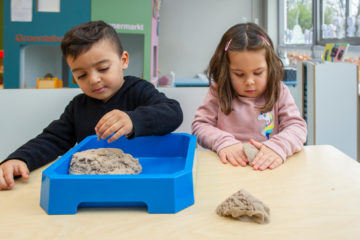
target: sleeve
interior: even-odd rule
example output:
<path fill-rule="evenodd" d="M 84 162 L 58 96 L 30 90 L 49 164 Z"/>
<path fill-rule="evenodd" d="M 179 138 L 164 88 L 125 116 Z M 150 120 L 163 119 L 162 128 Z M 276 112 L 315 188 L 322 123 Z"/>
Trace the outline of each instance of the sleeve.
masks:
<path fill-rule="evenodd" d="M 167 98 L 164 94 L 158 91 L 152 84 L 145 81 L 141 81 L 142 86 L 134 86 L 133 89 L 137 89 L 132 94 L 137 106 L 133 111 L 126 111 L 133 123 L 133 132 L 130 137 L 130 138 L 134 137 L 152 135 L 163 135 L 171 132 L 180 126 L 183 120 L 183 114 L 179 103 L 175 100 Z"/>
<path fill-rule="evenodd" d="M 197 136 L 197 140 L 199 144 L 203 147 L 208 148 L 217 152 L 217 153 L 223 148 L 240 142 L 234 137 L 234 135 L 228 132 L 222 130 L 217 127 L 218 115 L 219 108 L 218 99 L 215 92 L 211 87 L 209 90 L 202 105 L 198 108 L 195 114 L 194 120 L 192 124 L 192 133 Z"/>
<path fill-rule="evenodd" d="M 13 159 L 20 159 L 26 163 L 30 171 L 40 167 L 54 160 L 59 156 L 63 154 L 74 145 L 76 141 L 74 134 L 73 111 L 73 105 L 70 103 L 66 108 L 64 112 L 59 119 L 54 121 L 47 126 L 43 131 L 43 132 L 23 145 L 14 152 L 7 157 L 2 163 L 8 160 Z"/>
<path fill-rule="evenodd" d="M 283 85 L 281 91 L 280 97 L 278 103 L 278 110 L 279 132 L 268 140 L 263 143 L 270 148 L 276 152 L 284 159 L 285 161 L 287 157 L 292 155 L 302 149 L 307 137 L 307 126 L 305 121 L 300 115 L 299 111 L 289 90 L 287 86 Z"/>

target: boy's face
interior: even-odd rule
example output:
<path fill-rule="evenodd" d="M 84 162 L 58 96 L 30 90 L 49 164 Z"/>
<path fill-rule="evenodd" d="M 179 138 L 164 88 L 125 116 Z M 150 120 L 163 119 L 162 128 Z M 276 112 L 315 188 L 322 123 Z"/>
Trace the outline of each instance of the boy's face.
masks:
<path fill-rule="evenodd" d="M 123 72 L 128 66 L 129 57 L 127 52 L 124 51 L 121 57 L 117 53 L 116 49 L 109 40 L 105 39 L 93 44 L 89 50 L 81 54 L 75 59 L 70 56 L 66 57 L 66 60 L 78 85 L 87 96 L 106 102 L 120 89 L 124 81 L 123 76 Z"/>

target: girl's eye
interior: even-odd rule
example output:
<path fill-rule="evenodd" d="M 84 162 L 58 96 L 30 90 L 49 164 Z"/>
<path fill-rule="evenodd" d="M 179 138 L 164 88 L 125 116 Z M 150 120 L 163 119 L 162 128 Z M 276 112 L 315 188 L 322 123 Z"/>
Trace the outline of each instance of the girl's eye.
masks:
<path fill-rule="evenodd" d="M 241 74 L 237 73 L 238 74 L 234 74 L 239 77 L 243 77 L 244 75 L 245 74 Z"/>
<path fill-rule="evenodd" d="M 257 75 L 257 76 L 262 74 L 264 72 L 256 72 L 253 74 Z"/>

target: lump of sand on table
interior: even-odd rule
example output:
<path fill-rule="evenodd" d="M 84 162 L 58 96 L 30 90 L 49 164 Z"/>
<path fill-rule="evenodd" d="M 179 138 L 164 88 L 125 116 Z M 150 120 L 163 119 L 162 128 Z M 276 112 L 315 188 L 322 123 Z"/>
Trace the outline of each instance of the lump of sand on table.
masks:
<path fill-rule="evenodd" d="M 80 152 L 75 153 L 72 158 L 69 169 L 69 174 L 73 174 L 77 175 L 86 174 L 94 175 L 99 174 L 138 174 L 143 170 L 138 160 L 134 158 L 129 154 L 125 154 L 121 149 L 113 148 L 100 148 L 98 149 L 91 149 Z"/>
<path fill-rule="evenodd" d="M 255 146 L 249 143 L 245 143 L 243 146 L 245 154 L 246 155 L 248 160 L 249 160 L 249 164 L 250 166 L 252 162 L 256 155 L 259 151 Z"/>
<path fill-rule="evenodd" d="M 243 189 L 242 189 L 229 197 L 217 207 L 216 212 L 219 216 L 231 217 L 238 220 L 243 221 L 253 222 L 260 223 L 268 223 L 270 216 L 270 211 L 269 207 L 259 200 Z"/>

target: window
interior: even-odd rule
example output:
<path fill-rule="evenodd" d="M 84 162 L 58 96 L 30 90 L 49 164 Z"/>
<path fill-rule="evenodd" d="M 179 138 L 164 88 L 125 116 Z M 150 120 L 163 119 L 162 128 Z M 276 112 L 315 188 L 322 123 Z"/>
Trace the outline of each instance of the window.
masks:
<path fill-rule="evenodd" d="M 280 18 L 280 27 L 279 31 L 280 35 L 280 45 L 308 45 L 312 44 L 323 45 L 329 42 L 333 43 L 336 42 L 349 43 L 352 45 L 360 45 L 360 0 L 279 0 Z"/>
<path fill-rule="evenodd" d="M 287 44 L 312 44 L 313 32 L 313 27 L 312 0 L 282 0 L 280 4 L 282 10 L 283 20 L 283 35 L 282 43 Z"/>
<path fill-rule="evenodd" d="M 347 42 L 359 45 L 360 35 L 360 0 L 321 0 L 320 3 L 320 26 L 320 30 L 319 43 L 323 44 L 327 42 Z"/>

